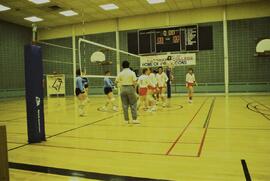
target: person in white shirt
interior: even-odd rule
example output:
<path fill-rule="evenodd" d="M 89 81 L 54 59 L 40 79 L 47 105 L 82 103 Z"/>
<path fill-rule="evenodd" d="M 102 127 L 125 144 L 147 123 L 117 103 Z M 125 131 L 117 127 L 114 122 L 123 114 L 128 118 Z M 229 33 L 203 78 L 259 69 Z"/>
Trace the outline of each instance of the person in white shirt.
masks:
<path fill-rule="evenodd" d="M 157 80 L 156 75 L 152 68 L 150 68 L 149 81 L 148 90 L 148 94 L 147 98 L 149 106 L 151 107 L 151 111 L 156 111 L 156 102 L 157 96 L 156 98 L 157 90 Z"/>
<path fill-rule="evenodd" d="M 144 105 L 144 110 L 147 110 L 148 108 L 147 96 L 148 92 L 149 80 L 149 76 L 150 72 L 149 68 L 144 68 L 142 71 L 143 74 L 139 77 L 138 81 L 139 91 L 140 101 L 139 99 L 138 111 L 141 105 Z"/>
<path fill-rule="evenodd" d="M 192 100 L 194 89 L 193 87 L 195 83 L 197 85 L 194 72 L 192 68 L 190 68 L 189 67 L 188 72 L 186 75 L 186 86 L 188 90 L 188 100 L 189 98 L 188 102 L 191 103 L 192 103 Z"/>
<path fill-rule="evenodd" d="M 166 96 L 167 82 L 169 80 L 167 75 L 164 72 L 162 67 L 159 67 L 158 70 L 158 72 L 156 76 L 157 80 L 157 83 L 159 91 L 159 96 L 160 96 L 163 103 L 163 107 L 166 107 Z"/>
<path fill-rule="evenodd" d="M 126 120 L 129 124 L 129 116 L 128 112 L 129 106 L 131 109 L 132 119 L 133 119 L 132 123 L 136 124 L 140 123 L 137 119 L 137 98 L 136 93 L 135 86 L 137 82 L 137 78 L 134 72 L 130 70 L 129 65 L 131 64 L 127 61 L 123 61 L 122 65 L 123 69 L 119 74 L 116 79 L 116 82 L 121 89 L 121 98 L 124 116 L 125 122 Z"/>

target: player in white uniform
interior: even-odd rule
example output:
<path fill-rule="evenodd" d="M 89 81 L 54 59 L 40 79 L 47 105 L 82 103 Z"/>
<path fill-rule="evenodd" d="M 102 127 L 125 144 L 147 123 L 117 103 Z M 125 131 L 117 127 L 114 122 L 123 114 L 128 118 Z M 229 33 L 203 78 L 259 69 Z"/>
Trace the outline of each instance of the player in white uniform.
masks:
<path fill-rule="evenodd" d="M 186 86 L 188 90 L 188 100 L 189 98 L 188 102 L 191 103 L 192 103 L 192 100 L 194 89 L 193 87 L 195 83 L 197 85 L 195 77 L 195 75 L 192 68 L 190 68 L 189 67 L 188 72 L 186 75 Z"/>
<path fill-rule="evenodd" d="M 148 103 L 147 98 L 149 82 L 149 76 L 150 72 L 149 68 L 144 68 L 142 73 L 144 73 L 139 77 L 138 81 L 139 91 L 140 102 L 139 100 L 138 109 L 139 109 L 141 105 L 144 105 L 144 110 L 147 110 L 148 108 Z"/>
<path fill-rule="evenodd" d="M 159 96 L 160 96 L 163 103 L 163 107 L 166 107 L 166 96 L 167 82 L 169 80 L 167 75 L 165 75 L 167 74 L 163 72 L 163 68 L 161 67 L 159 67 L 158 70 L 158 72 L 156 76 L 157 80 L 157 83 L 159 91 Z"/>
<path fill-rule="evenodd" d="M 147 100 L 148 98 L 148 104 L 151 108 L 151 111 L 155 111 L 156 109 L 156 102 L 157 86 L 157 81 L 156 74 L 154 73 L 152 68 L 150 68 L 149 80 L 148 93 Z"/>

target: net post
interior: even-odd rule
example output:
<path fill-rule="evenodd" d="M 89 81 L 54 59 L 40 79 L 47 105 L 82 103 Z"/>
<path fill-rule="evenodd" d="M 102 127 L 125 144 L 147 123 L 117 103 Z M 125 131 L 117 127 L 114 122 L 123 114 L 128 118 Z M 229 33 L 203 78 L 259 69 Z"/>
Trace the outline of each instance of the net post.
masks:
<path fill-rule="evenodd" d="M 73 58 L 73 88 L 74 86 L 73 90 L 73 94 L 75 95 L 76 81 L 76 38 L 75 29 L 75 25 L 73 25 L 72 28 L 72 42 Z M 79 51 L 80 53 L 80 50 Z"/>
<path fill-rule="evenodd" d="M 120 72 L 120 62 L 121 64 L 120 59 L 120 51 L 119 53 L 120 47 L 119 32 L 119 20 L 117 17 L 116 24 L 117 24 L 116 29 L 116 49 L 118 50 L 116 54 L 116 60 L 117 72 L 117 76 Z M 118 96 L 120 96 L 120 91 L 118 87 Z"/>
<path fill-rule="evenodd" d="M 0 180 L 9 181 L 9 171 L 8 158 L 7 143 L 6 126 L 4 125 L 0 125 L 0 156 Z"/>

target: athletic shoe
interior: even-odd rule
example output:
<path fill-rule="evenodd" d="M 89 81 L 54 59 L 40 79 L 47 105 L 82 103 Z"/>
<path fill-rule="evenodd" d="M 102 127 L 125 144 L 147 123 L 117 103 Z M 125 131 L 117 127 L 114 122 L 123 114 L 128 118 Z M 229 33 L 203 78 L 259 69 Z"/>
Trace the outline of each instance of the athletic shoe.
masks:
<path fill-rule="evenodd" d="M 102 109 L 103 111 L 107 111 L 108 110 L 106 106 L 103 106 Z"/>
<path fill-rule="evenodd" d="M 81 117 L 86 117 L 88 115 L 84 113 L 79 115 Z"/>
<path fill-rule="evenodd" d="M 189 103 L 192 103 L 192 100 L 188 100 Z"/>
<path fill-rule="evenodd" d="M 136 120 L 133 120 L 132 123 L 135 124 L 140 124 L 140 121 Z"/>
<path fill-rule="evenodd" d="M 113 106 L 113 111 L 118 111 L 117 107 L 115 106 Z"/>

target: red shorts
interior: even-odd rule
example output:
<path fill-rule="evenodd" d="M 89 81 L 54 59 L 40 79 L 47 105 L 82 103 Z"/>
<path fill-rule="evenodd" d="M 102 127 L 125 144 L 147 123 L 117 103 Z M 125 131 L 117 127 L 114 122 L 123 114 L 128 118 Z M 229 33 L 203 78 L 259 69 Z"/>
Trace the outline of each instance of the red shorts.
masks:
<path fill-rule="evenodd" d="M 139 88 L 139 95 L 142 96 L 146 96 L 147 94 L 147 88 Z"/>
<path fill-rule="evenodd" d="M 187 83 L 187 87 L 193 87 L 194 83 Z"/>
<path fill-rule="evenodd" d="M 157 88 L 156 87 L 148 86 L 148 89 L 154 93 L 158 92 L 157 91 Z"/>

